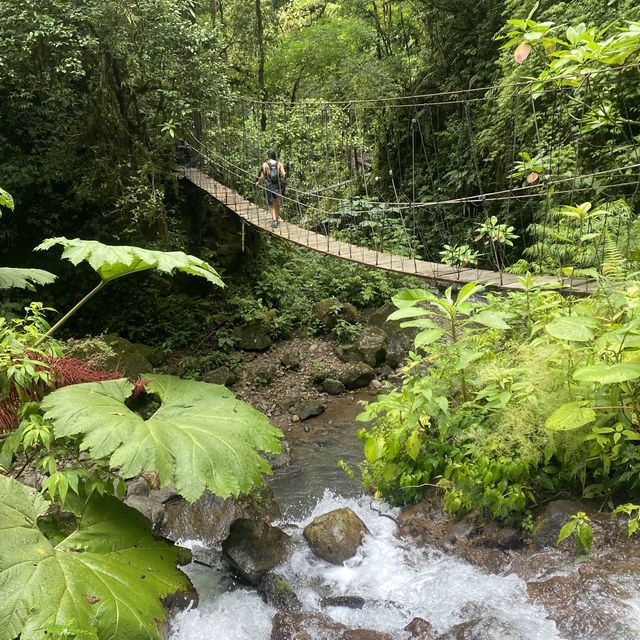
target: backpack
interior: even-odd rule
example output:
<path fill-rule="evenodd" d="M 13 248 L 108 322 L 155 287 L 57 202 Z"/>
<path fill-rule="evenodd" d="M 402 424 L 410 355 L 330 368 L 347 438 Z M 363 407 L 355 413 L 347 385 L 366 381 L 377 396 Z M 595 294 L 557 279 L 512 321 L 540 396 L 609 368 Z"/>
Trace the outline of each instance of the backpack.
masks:
<path fill-rule="evenodd" d="M 286 180 L 285 176 L 281 175 L 279 171 L 280 163 L 277 162 L 273 163 L 266 162 L 269 169 L 266 179 L 266 186 L 275 193 L 278 193 L 284 196 L 286 189 Z"/>

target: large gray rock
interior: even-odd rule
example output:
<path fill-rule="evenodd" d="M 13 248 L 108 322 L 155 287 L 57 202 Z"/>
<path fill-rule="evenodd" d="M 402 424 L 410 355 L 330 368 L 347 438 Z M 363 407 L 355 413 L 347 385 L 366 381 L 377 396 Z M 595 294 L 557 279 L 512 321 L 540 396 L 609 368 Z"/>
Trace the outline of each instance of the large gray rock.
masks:
<path fill-rule="evenodd" d="M 314 554 L 323 559 L 334 564 L 340 564 L 355 555 L 367 530 L 366 525 L 350 508 L 341 508 L 324 514 L 314 519 L 310 524 L 305 527 L 303 534 Z"/>
<path fill-rule="evenodd" d="M 347 363 L 352 363 L 363 362 L 364 355 L 355 344 L 348 344 L 344 345 L 338 345 L 334 348 L 334 352 L 341 361 Z"/>
<path fill-rule="evenodd" d="M 270 348 L 272 342 L 266 328 L 262 323 L 253 322 L 242 326 L 238 327 L 233 331 L 233 335 L 236 339 L 238 348 L 245 351 L 250 351 L 263 352 Z"/>
<path fill-rule="evenodd" d="M 352 390 L 368 386 L 375 376 L 375 372 L 372 367 L 364 363 L 356 363 L 343 368 L 339 373 L 339 379 L 347 389 Z"/>
<path fill-rule="evenodd" d="M 222 544 L 223 555 L 229 563 L 245 580 L 255 585 L 259 584 L 265 574 L 285 560 L 289 554 L 292 542 L 290 536 L 278 528 L 269 525 L 263 521 L 255 521 L 242 518 L 232 524 L 228 538 Z"/>
<path fill-rule="evenodd" d="M 207 491 L 196 502 L 191 503 L 181 498 L 168 501 L 165 505 L 165 522 L 162 533 L 173 540 L 195 538 L 202 540 L 212 546 L 218 545 L 228 537 L 232 523 L 240 518 L 269 519 L 281 516 L 280 510 L 269 487 L 265 487 L 235 499 L 231 498 L 224 499 Z"/>
<path fill-rule="evenodd" d="M 389 341 L 386 333 L 380 328 L 368 326 L 363 329 L 357 338 L 356 343 L 357 349 L 362 356 L 362 361 L 372 367 L 375 367 L 384 362 L 386 355 Z"/>

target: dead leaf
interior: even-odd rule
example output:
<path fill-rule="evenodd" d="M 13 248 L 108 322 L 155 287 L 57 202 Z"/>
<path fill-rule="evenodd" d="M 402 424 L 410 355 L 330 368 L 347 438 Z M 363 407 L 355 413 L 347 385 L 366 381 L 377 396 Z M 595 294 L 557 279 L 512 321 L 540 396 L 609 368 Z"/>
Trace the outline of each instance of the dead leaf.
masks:
<path fill-rule="evenodd" d="M 527 184 L 531 184 L 535 183 L 538 179 L 539 178 L 539 174 L 537 172 L 533 171 L 529 173 L 526 179 Z"/>
<path fill-rule="evenodd" d="M 526 42 L 522 42 L 516 49 L 514 53 L 514 58 L 517 63 L 522 64 L 529 56 L 531 52 L 531 46 Z"/>

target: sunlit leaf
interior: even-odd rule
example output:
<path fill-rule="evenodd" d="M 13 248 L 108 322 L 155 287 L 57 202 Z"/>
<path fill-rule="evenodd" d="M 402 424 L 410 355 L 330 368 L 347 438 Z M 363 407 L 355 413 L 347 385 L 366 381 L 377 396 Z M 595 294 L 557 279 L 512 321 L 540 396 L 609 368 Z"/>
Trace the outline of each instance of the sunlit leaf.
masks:
<path fill-rule="evenodd" d="M 262 474 L 270 472 L 270 467 L 257 451 L 278 453 L 281 432 L 273 427 L 266 416 L 239 400 L 226 387 L 172 377 L 145 374 L 150 381 L 145 390 L 160 397 L 162 404 L 147 421 L 125 405 L 133 390 L 133 385 L 126 379 L 66 386 L 47 395 L 42 403 L 46 418 L 52 420 L 56 437 L 82 435 L 81 446 L 95 458 L 109 458 L 112 467 L 119 468 L 124 477 L 132 477 L 149 470 L 157 472 L 163 485 L 174 483 L 179 493 L 191 502 L 198 499 L 206 489 L 224 497 L 246 492 L 262 480 Z"/>
<path fill-rule="evenodd" d="M 0 289 L 15 288 L 34 289 L 34 285 L 44 285 L 52 283 L 56 279 L 55 275 L 46 271 L 38 269 L 17 268 L 9 267 L 0 267 Z"/>
<path fill-rule="evenodd" d="M 517 63 L 521 64 L 525 62 L 529 56 L 532 50 L 530 45 L 526 42 L 522 42 L 516 49 L 514 53 L 514 58 Z"/>
<path fill-rule="evenodd" d="M 204 278 L 210 282 L 219 286 L 224 286 L 216 270 L 203 260 L 179 251 L 168 252 L 149 250 L 133 246 L 117 246 L 107 245 L 93 240 L 69 239 L 62 237 L 48 239 L 35 248 L 38 250 L 46 250 L 59 244 L 64 247 L 62 257 L 77 265 L 81 262 L 88 262 L 105 282 L 133 273 L 154 269 L 169 274 L 179 271 Z"/>
<path fill-rule="evenodd" d="M 585 406 L 585 401 L 578 401 L 564 404 L 554 411 L 547 420 L 545 425 L 547 429 L 558 431 L 565 431 L 577 429 L 596 420 L 596 414 L 594 410 Z"/>
<path fill-rule="evenodd" d="M 597 382 L 603 384 L 613 384 L 633 380 L 640 378 L 640 364 L 624 362 L 609 365 L 602 363 L 581 368 L 574 373 L 574 379 L 578 381 L 593 382 Z"/>

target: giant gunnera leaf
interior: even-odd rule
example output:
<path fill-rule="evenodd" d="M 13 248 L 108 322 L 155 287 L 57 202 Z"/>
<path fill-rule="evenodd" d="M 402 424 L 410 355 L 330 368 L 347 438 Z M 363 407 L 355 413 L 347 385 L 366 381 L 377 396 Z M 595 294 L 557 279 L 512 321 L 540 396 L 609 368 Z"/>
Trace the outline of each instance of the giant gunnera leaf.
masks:
<path fill-rule="evenodd" d="M 222 386 L 182 379 L 171 376 L 145 375 L 150 381 L 145 389 L 160 398 L 162 404 L 147 421 L 124 404 L 132 393 L 133 385 L 125 379 L 68 386 L 57 390 L 47 396 L 42 403 L 46 418 L 53 420 L 56 437 L 82 435 L 81 446 L 95 458 L 109 457 L 111 466 L 120 469 L 124 477 L 132 477 L 146 471 L 157 471 L 163 485 L 173 482 L 180 494 L 190 501 L 198 499 L 206 489 L 223 497 L 246 492 L 262 479 L 262 474 L 270 472 L 270 467 L 257 451 L 278 452 L 281 432 L 273 427 L 266 416 L 236 398 L 232 392 Z"/>
<path fill-rule="evenodd" d="M 0 289 L 15 288 L 23 288 L 33 290 L 35 285 L 44 285 L 52 283 L 57 277 L 53 274 L 44 270 L 36 269 L 5 267 L 0 267 Z"/>
<path fill-rule="evenodd" d="M 117 246 L 104 244 L 94 240 L 68 239 L 64 237 L 46 239 L 34 250 L 45 250 L 57 245 L 63 245 L 62 257 L 76 265 L 84 261 L 89 263 L 105 283 L 128 274 L 153 269 L 169 274 L 178 271 L 201 277 L 218 286 L 224 286 L 216 270 L 206 262 L 196 257 L 178 251 L 170 252 L 149 250 L 133 246 Z"/>
<path fill-rule="evenodd" d="M 181 550 L 152 535 L 149 520 L 113 497 L 93 495 L 87 502 L 76 505 L 74 518 L 66 521 L 69 530 L 65 533 L 51 526 L 44 526 L 50 503 L 34 490 L 8 477 L 0 476 L 0 640 L 45 640 L 49 628 L 66 625 L 76 630 L 76 640 L 161 640 L 165 611 L 160 599 L 189 587 L 188 579 L 176 568 Z"/>

